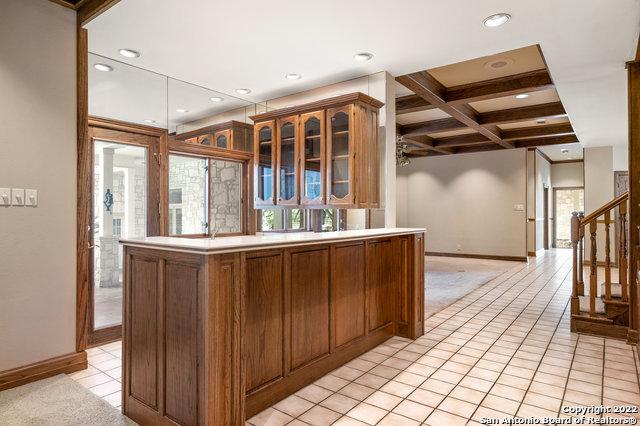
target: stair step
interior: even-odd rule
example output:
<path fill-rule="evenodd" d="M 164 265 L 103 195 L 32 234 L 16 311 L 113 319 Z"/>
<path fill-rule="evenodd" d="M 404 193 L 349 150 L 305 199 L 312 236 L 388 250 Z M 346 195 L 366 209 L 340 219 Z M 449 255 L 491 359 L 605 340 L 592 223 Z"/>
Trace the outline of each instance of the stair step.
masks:
<path fill-rule="evenodd" d="M 590 312 L 590 299 L 588 295 L 578 296 L 579 300 L 580 312 L 586 312 L 586 313 Z M 595 314 L 606 314 L 605 304 L 601 298 L 595 298 Z"/>
<path fill-rule="evenodd" d="M 622 288 L 620 283 L 613 283 L 612 281 L 611 286 L 611 296 L 615 298 L 620 298 L 622 294 Z M 605 289 L 605 283 L 601 283 L 600 286 L 600 294 L 602 298 L 606 294 Z"/>

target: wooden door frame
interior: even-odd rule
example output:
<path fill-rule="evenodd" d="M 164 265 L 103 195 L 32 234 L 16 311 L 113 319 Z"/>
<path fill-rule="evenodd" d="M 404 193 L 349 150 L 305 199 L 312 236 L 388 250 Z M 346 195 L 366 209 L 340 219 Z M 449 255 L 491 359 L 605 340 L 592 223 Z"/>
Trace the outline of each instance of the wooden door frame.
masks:
<path fill-rule="evenodd" d="M 543 188 L 543 228 L 544 232 L 543 241 L 543 246 L 544 250 L 549 250 L 550 246 L 549 225 L 550 218 L 549 211 L 549 195 L 550 195 L 549 191 L 550 187 L 546 185 Z"/>
<path fill-rule="evenodd" d="M 556 191 L 559 190 L 583 190 L 584 195 L 584 186 L 569 186 L 567 187 L 553 187 L 552 199 L 553 213 L 554 224 L 552 230 L 552 247 L 557 248 L 557 222 L 558 224 L 557 218 L 557 214 Z"/>
<path fill-rule="evenodd" d="M 163 190 L 166 186 L 166 161 L 162 161 L 167 151 L 167 130 L 117 121 L 87 116 L 87 126 L 83 136 L 82 149 L 78 151 L 77 236 L 77 287 L 76 310 L 76 349 L 80 351 L 89 347 L 120 339 L 122 326 L 113 326 L 95 330 L 93 326 L 93 234 L 92 230 L 93 220 L 93 181 L 94 177 L 93 160 L 93 147 L 95 138 L 135 146 L 148 146 L 148 171 L 154 164 L 158 165 L 156 173 L 148 173 L 147 180 L 148 188 L 155 189 L 147 191 L 148 214 L 154 212 L 152 219 L 147 221 L 147 234 L 161 235 L 167 217 L 161 208 L 156 209 L 148 204 L 157 202 L 160 207 L 166 195 Z M 149 137 L 158 139 L 158 145 L 153 151 L 148 143 Z"/>
<path fill-rule="evenodd" d="M 620 218 L 619 211 L 617 208 L 614 213 L 614 261 L 616 265 L 619 265 L 619 238 L 620 228 L 619 230 L 620 222 Z M 629 171 L 614 171 L 614 198 L 621 194 L 616 193 L 617 186 L 617 182 L 620 176 L 629 176 Z"/>

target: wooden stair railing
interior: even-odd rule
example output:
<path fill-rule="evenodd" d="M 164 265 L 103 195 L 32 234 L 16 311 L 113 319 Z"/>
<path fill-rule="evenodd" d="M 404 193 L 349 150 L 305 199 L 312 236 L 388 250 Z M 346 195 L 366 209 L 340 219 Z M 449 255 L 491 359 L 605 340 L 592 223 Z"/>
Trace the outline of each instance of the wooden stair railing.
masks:
<path fill-rule="evenodd" d="M 582 212 L 573 212 L 571 222 L 571 233 L 573 252 L 573 262 L 571 310 L 572 316 L 578 316 L 583 319 L 595 322 L 601 319 L 603 324 L 628 325 L 629 315 L 628 302 L 629 298 L 628 275 L 627 221 L 628 203 L 628 193 L 624 193 L 598 209 L 592 213 L 585 216 Z M 610 232 L 612 220 L 612 213 L 618 208 L 620 224 L 619 253 L 618 265 L 619 273 L 619 283 L 612 283 L 611 274 L 612 263 L 611 254 L 611 241 Z M 597 241 L 598 223 L 604 223 L 604 284 L 599 286 L 597 273 L 598 269 L 598 252 Z M 589 293 L 585 295 L 583 272 L 585 244 L 589 244 Z M 584 242 L 587 235 L 588 241 Z"/>

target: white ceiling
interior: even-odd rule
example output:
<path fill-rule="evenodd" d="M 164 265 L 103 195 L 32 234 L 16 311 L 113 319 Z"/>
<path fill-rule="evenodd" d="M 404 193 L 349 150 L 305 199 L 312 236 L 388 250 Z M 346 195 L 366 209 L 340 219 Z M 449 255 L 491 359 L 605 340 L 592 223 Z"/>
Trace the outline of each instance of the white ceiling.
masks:
<path fill-rule="evenodd" d="M 245 0 L 123 0 L 88 25 L 90 51 L 118 59 L 118 48 L 130 48 L 143 52 L 140 58 L 122 60 L 160 73 L 228 93 L 239 87 L 252 88 L 252 94 L 243 96 L 252 101 L 260 101 L 359 76 L 385 70 L 396 75 L 432 68 L 535 44 L 540 44 L 559 95 L 584 146 L 625 145 L 627 136 L 625 61 L 632 59 L 635 53 L 640 19 L 640 0 L 439 0 L 350 0 L 328 0 L 318 3 L 284 0 L 261 2 Z M 504 26 L 490 29 L 482 26 L 483 18 L 497 12 L 509 12 L 514 18 Z M 353 53 L 371 51 L 375 56 L 369 63 L 359 63 L 352 60 Z M 304 79 L 292 82 L 283 77 L 288 73 L 301 73 Z"/>
<path fill-rule="evenodd" d="M 583 148 L 578 144 L 566 144 L 556 145 L 542 146 L 537 148 L 544 153 L 553 161 L 579 160 L 583 159 Z M 562 150 L 568 150 L 565 154 Z"/>

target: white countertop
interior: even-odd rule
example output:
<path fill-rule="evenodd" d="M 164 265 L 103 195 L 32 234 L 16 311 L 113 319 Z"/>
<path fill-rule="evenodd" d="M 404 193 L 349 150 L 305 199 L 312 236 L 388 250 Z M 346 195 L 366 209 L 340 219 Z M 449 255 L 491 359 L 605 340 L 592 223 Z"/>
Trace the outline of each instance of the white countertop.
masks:
<path fill-rule="evenodd" d="M 128 246 L 145 247 L 166 250 L 201 254 L 220 253 L 266 249 L 271 247 L 294 246 L 369 238 L 384 236 L 410 234 L 426 231 L 422 228 L 375 228 L 377 229 L 356 230 L 318 233 L 310 232 L 278 233 L 269 233 L 261 235 L 253 235 L 226 237 L 219 237 L 215 239 L 205 238 L 194 238 L 162 237 L 158 236 L 135 239 L 120 239 L 121 244 Z"/>

